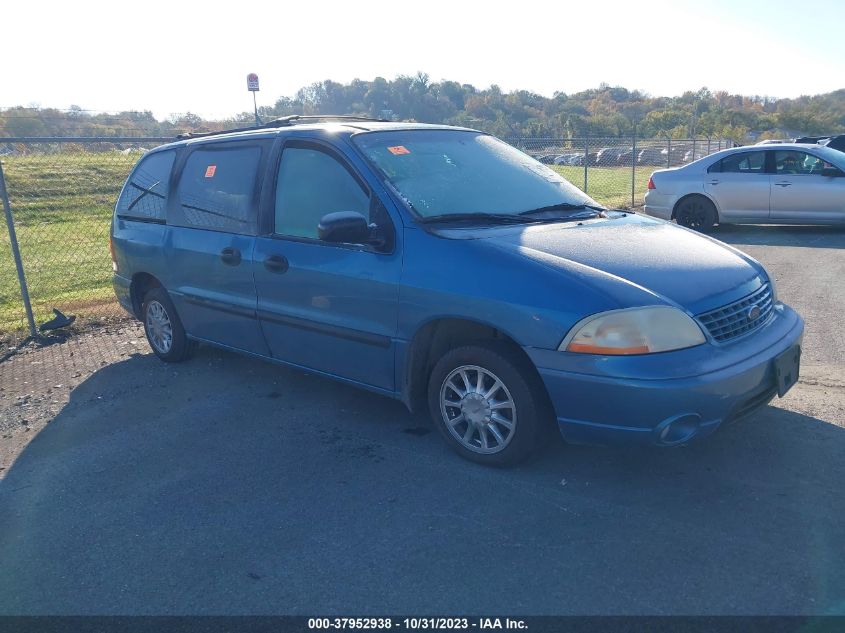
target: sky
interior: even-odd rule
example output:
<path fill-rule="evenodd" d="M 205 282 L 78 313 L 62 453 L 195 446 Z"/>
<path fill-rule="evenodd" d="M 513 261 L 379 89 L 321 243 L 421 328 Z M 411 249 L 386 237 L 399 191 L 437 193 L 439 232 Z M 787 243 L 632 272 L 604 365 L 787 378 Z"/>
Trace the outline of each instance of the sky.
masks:
<path fill-rule="evenodd" d="M 75 105 L 95 111 L 150 110 L 161 120 L 170 114 L 192 112 L 206 118 L 221 118 L 252 109 L 252 99 L 246 88 L 246 74 L 256 72 L 260 79 L 259 105 L 271 105 L 281 96 L 293 96 L 300 87 L 326 79 L 343 82 L 426 72 L 433 81 L 448 79 L 484 88 L 496 83 L 505 91 L 525 89 L 550 97 L 556 92 L 573 93 L 605 83 L 641 90 L 654 96 L 673 96 L 703 87 L 742 94 L 787 97 L 828 92 L 845 87 L 845 43 L 840 26 L 845 23 L 845 1 L 814 0 L 812 4 L 791 0 L 546 1 L 505 2 L 465 0 L 370 0 L 360 3 L 318 0 L 310 10 L 308 3 L 171 0 L 50 2 L 6 2 L 2 10 L 3 33 L 0 37 L 0 107 L 19 105 L 65 108 Z"/>

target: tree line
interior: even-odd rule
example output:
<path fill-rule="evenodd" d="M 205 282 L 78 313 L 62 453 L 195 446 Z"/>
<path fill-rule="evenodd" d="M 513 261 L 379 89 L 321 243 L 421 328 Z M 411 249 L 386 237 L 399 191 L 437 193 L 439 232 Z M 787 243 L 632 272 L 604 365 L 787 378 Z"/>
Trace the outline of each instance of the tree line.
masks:
<path fill-rule="evenodd" d="M 803 134 L 832 134 L 845 132 L 845 88 L 825 94 L 786 99 L 713 92 L 705 88 L 675 97 L 655 97 L 637 90 L 603 84 L 597 88 L 570 94 L 557 92 L 550 98 L 520 89 L 505 93 L 496 84 L 484 89 L 452 81 L 434 82 L 422 71 L 413 76 L 401 75 L 391 80 L 378 77 L 371 81 L 357 79 L 345 84 L 326 79 L 303 88 L 291 97 L 280 97 L 273 105 L 258 108 L 262 121 L 293 114 L 348 114 L 472 127 L 504 137 L 526 136 L 531 137 L 579 138 L 584 136 L 629 137 L 635 132 L 641 138 L 707 136 L 728 138 L 738 143 Z M 99 114 L 74 105 L 66 110 L 22 106 L 0 110 L 0 136 L 172 136 L 182 132 L 211 131 L 254 124 L 254 112 L 243 112 L 225 120 L 206 120 L 193 113 L 173 115 L 159 122 L 149 110 Z"/>

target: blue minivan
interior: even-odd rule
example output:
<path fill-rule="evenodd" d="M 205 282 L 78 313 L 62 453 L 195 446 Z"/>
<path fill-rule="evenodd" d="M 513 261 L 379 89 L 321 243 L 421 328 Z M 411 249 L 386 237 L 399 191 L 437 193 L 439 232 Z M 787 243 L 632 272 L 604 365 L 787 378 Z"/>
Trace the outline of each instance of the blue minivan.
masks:
<path fill-rule="evenodd" d="M 206 343 L 324 375 L 402 400 L 411 410 L 426 406 L 446 441 L 463 457 L 491 465 L 511 464 L 527 456 L 554 422 L 568 442 L 678 445 L 706 435 L 759 409 L 798 381 L 803 319 L 778 299 L 774 282 L 758 262 L 730 246 L 661 220 L 603 208 L 553 170 L 487 133 L 453 127 L 377 121 L 354 117 L 291 117 L 253 129 L 185 138 L 148 152 L 132 171 L 117 202 L 111 231 L 115 290 L 121 304 L 143 322 L 151 348 L 164 362 L 187 360 L 197 343 Z"/>

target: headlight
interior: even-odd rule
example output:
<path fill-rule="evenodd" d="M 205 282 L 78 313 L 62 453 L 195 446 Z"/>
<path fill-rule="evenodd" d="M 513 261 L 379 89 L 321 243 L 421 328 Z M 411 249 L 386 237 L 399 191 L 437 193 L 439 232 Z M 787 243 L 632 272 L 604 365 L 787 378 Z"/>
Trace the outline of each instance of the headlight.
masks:
<path fill-rule="evenodd" d="M 624 355 L 656 353 L 686 348 L 704 343 L 707 339 L 693 319 L 679 309 L 667 306 L 652 306 L 647 307 L 609 311 L 589 317 L 576 324 L 558 347 L 560 351 L 607 355 Z"/>

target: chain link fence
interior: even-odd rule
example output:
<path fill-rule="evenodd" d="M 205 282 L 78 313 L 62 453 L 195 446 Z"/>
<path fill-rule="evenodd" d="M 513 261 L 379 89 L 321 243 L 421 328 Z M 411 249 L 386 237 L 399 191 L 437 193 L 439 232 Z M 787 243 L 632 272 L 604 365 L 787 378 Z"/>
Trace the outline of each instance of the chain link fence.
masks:
<path fill-rule="evenodd" d="M 9 203 L 36 326 L 54 318 L 53 308 L 77 318 L 71 331 L 120 322 L 127 317 L 115 301 L 111 285 L 112 270 L 108 243 L 111 213 L 123 183 L 135 163 L 146 150 L 173 139 L 163 138 L 55 138 L 51 139 L 0 139 L 0 156 Z M 514 138 L 506 140 L 553 168 L 600 203 L 613 207 L 631 207 L 641 204 L 651 172 L 657 168 L 680 165 L 728 146 L 729 142 L 715 139 L 647 140 L 616 138 Z M 27 338 L 30 331 L 8 230 L 0 231 L 0 359 Z"/>
<path fill-rule="evenodd" d="M 76 330 L 124 318 L 111 289 L 111 261 L 109 251 L 109 226 L 114 205 L 124 181 L 143 152 L 169 139 L 145 139 L 99 138 L 95 139 L 32 139 L 0 140 L 0 157 L 11 213 L 35 323 L 42 324 L 54 317 L 53 308 L 77 317 Z M 4 227 L 0 241 L 0 358 L 29 335 L 29 330 L 9 233 Z"/>

